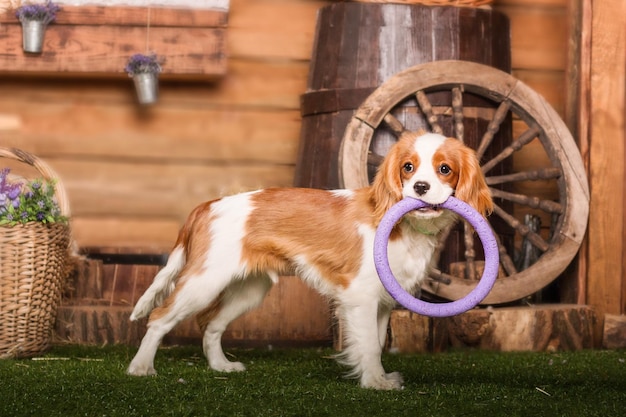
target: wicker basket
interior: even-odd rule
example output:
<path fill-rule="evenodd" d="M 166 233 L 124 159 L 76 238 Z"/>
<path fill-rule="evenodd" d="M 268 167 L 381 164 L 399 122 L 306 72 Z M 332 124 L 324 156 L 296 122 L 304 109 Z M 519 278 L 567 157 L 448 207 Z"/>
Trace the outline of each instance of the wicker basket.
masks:
<path fill-rule="evenodd" d="M 409 4 L 420 4 L 428 6 L 456 6 L 475 7 L 491 5 L 493 2 L 493 0 L 353 0 L 366 3 L 386 3 Z"/>
<path fill-rule="evenodd" d="M 0 227 L 0 359 L 33 356 L 46 350 L 50 343 L 60 297 L 69 268 L 70 227 L 61 223 L 44 224 L 36 222 L 31 222 L 13 227 Z M 69 205 L 62 183 L 54 171 L 42 161 L 29 153 L 15 149 L 0 148 L 0 157 L 14 159 L 34 167 L 42 174 L 43 179 L 55 179 L 55 196 L 63 215 L 69 217 Z"/>

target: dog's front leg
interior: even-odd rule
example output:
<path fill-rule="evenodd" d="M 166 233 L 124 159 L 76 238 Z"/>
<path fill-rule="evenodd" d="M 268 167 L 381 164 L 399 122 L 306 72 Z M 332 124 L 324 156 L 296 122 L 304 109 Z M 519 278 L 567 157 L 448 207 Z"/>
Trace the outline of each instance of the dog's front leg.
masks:
<path fill-rule="evenodd" d="M 377 301 L 354 304 L 354 299 L 351 303 L 343 304 L 339 311 L 345 330 L 345 348 L 341 355 L 342 362 L 353 367 L 353 375 L 360 377 L 360 385 L 365 388 L 371 388 L 385 390 L 402 389 L 402 376 L 398 373 L 386 373 L 382 365 L 381 358 L 384 340 L 380 333 L 383 321 L 387 323 L 389 314 L 385 312 L 379 313 L 379 306 Z"/>

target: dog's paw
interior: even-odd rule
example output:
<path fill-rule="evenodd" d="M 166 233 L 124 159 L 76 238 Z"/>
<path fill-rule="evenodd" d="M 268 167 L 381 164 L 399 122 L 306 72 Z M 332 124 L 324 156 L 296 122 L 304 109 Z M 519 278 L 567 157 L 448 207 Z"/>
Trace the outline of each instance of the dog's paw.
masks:
<path fill-rule="evenodd" d="M 127 374 L 129 375 L 136 376 L 152 376 L 157 374 L 155 368 L 151 366 L 147 366 L 131 363 L 128 368 L 127 370 Z"/>
<path fill-rule="evenodd" d="M 363 375 L 361 378 L 361 387 L 366 388 L 381 390 L 399 390 L 403 389 L 402 382 L 403 384 L 403 379 L 400 373 L 396 372 L 374 376 L 369 376 Z"/>
<path fill-rule="evenodd" d="M 385 377 L 387 380 L 392 381 L 398 384 L 399 388 L 403 386 L 404 380 L 402 376 L 399 372 L 393 372 L 385 374 Z"/>
<path fill-rule="evenodd" d="M 246 370 L 246 368 L 244 364 L 240 362 L 232 362 L 228 361 L 217 364 L 211 364 L 210 367 L 214 370 L 220 372 L 228 373 L 235 372 L 242 372 Z"/>

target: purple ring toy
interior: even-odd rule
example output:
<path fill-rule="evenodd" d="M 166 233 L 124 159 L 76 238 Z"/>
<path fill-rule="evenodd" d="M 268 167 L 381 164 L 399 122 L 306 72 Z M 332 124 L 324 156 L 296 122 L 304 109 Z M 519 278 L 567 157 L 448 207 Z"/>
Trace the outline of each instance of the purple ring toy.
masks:
<path fill-rule="evenodd" d="M 390 268 L 387 254 L 388 240 L 392 230 L 400 218 L 410 211 L 429 205 L 423 201 L 413 198 L 407 197 L 391 207 L 383 217 L 377 229 L 374 241 L 374 259 L 377 272 L 384 287 L 396 301 L 406 308 L 416 313 L 433 317 L 445 317 L 460 314 L 474 307 L 484 299 L 492 288 L 498 275 L 499 255 L 497 243 L 489 224 L 479 213 L 466 203 L 454 197 L 450 197 L 440 206 L 458 214 L 469 222 L 474 228 L 482 243 L 485 256 L 485 266 L 481 279 L 473 290 L 463 298 L 455 301 L 444 303 L 432 303 L 423 301 L 416 298 L 403 289 L 395 278 Z"/>

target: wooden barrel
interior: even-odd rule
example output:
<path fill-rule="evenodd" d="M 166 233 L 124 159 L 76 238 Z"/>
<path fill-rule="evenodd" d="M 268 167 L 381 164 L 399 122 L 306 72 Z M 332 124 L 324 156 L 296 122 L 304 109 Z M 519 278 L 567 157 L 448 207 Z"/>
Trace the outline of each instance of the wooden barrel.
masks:
<path fill-rule="evenodd" d="M 355 111 L 368 96 L 389 77 L 414 65 L 440 60 L 462 60 L 485 64 L 510 73 L 510 33 L 508 17 L 494 10 L 459 7 L 433 7 L 420 5 L 341 2 L 322 8 L 318 16 L 315 43 L 306 92 L 301 98 L 302 127 L 295 179 L 295 186 L 331 189 L 340 188 L 338 159 L 339 147 L 346 127 Z M 464 117 L 464 143 L 476 149 L 498 105 L 482 97 L 465 94 L 463 99 Z M 439 263 L 443 272 L 450 272 L 451 266 L 463 260 L 464 250 L 463 227 L 460 223 L 450 233 Z M 431 129 L 414 97 L 398 106 L 392 113 L 408 130 Z M 507 115 L 483 159 L 488 161 L 512 141 L 512 119 Z M 397 140 L 390 130 L 376 129 L 370 148 L 374 154 L 385 155 L 390 146 Z M 433 108 L 449 108 L 452 101 L 451 92 L 431 92 L 426 94 Z M 446 136 L 454 136 L 454 123 L 452 111 L 440 111 L 438 123 Z M 495 219 L 493 226 L 505 247 L 513 247 L 513 236 L 508 228 Z M 511 160 L 499 164 L 489 172 L 493 175 L 511 172 Z M 480 242 L 476 241 L 477 260 L 483 257 Z M 370 167 L 369 176 L 373 178 L 376 167 Z M 506 211 L 508 202 L 499 202 Z"/>
<path fill-rule="evenodd" d="M 421 5 L 340 2 L 321 8 L 318 17 L 315 42 L 306 93 L 301 97 L 302 126 L 295 178 L 295 186 L 330 189 L 339 188 L 338 169 L 338 150 L 346 127 L 354 112 L 371 92 L 391 76 L 414 65 L 439 60 L 455 59 L 477 62 L 510 72 L 510 46 L 509 23 L 507 16 L 493 10 L 461 7 L 433 7 Z M 465 142 L 475 147 L 487 124 L 484 109 L 493 110 L 495 105 L 477 97 L 474 102 L 464 102 L 465 108 L 476 108 L 474 117 L 465 117 Z M 428 128 L 413 103 L 409 102 L 396 115 L 409 129 Z M 372 146 L 377 153 L 383 155 L 395 138 L 388 132 L 381 131 L 373 138 Z M 441 94 L 427 95 L 434 106 L 450 104 L 450 97 Z M 496 140 L 510 143 L 510 120 L 501 129 Z M 440 121 L 445 133 L 452 136 L 452 119 Z"/>

